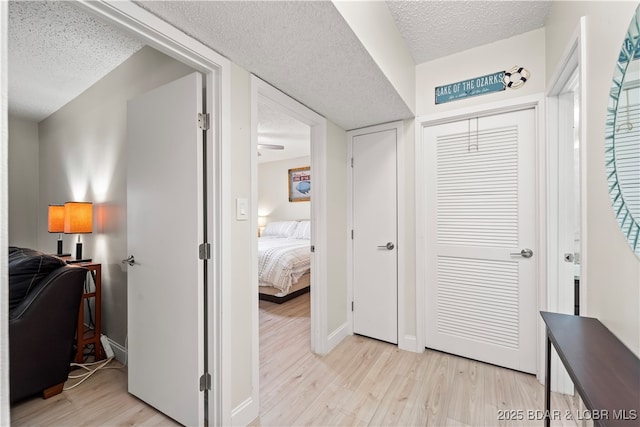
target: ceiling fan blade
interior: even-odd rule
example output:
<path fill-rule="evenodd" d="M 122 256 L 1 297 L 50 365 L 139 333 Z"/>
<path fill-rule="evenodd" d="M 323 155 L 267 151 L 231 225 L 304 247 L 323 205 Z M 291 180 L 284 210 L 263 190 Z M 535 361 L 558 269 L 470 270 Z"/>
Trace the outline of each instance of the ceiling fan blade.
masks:
<path fill-rule="evenodd" d="M 257 147 L 259 150 L 262 149 L 280 150 L 284 150 L 284 146 L 283 145 L 269 144 L 258 144 Z"/>

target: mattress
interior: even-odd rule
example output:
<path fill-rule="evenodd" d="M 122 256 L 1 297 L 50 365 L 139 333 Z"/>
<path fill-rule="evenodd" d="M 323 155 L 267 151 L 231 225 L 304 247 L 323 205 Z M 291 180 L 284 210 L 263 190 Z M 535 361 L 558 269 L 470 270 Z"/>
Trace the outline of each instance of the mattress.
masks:
<path fill-rule="evenodd" d="M 267 286 L 275 288 L 284 294 L 288 294 L 292 286 L 296 284 L 301 277 L 310 270 L 311 263 L 310 256 L 310 241 L 306 239 L 274 238 L 260 238 L 258 252 L 258 277 L 260 286 Z"/>

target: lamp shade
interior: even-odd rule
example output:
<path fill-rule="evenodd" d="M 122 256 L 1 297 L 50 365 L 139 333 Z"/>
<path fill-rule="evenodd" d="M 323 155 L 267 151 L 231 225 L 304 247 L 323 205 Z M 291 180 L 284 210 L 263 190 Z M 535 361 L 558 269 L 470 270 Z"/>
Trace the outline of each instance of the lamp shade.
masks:
<path fill-rule="evenodd" d="M 48 232 L 53 233 L 60 233 L 64 232 L 64 227 L 65 209 L 64 205 L 48 205 Z"/>
<path fill-rule="evenodd" d="M 64 233 L 68 234 L 85 233 L 92 233 L 92 224 L 93 220 L 92 215 L 93 210 L 92 207 L 92 203 L 88 202 L 67 202 L 64 206 Z"/>

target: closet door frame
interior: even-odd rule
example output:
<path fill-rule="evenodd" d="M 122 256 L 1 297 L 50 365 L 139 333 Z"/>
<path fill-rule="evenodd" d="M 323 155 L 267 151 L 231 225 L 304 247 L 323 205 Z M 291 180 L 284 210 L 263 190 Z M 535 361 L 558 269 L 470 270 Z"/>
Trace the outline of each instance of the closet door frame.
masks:
<path fill-rule="evenodd" d="M 546 278 L 547 240 L 547 187 L 546 180 L 545 108 L 544 93 L 448 111 L 441 113 L 417 117 L 415 125 L 415 171 L 423 170 L 424 153 L 423 128 L 478 117 L 494 115 L 526 109 L 533 109 L 535 113 L 536 127 L 536 245 L 539 249 L 538 265 L 535 281 L 539 284 L 537 288 L 537 310 L 547 310 L 547 282 L 540 279 Z M 426 281 L 428 276 L 423 262 L 418 261 L 426 258 L 429 238 L 425 221 L 427 210 L 427 199 L 422 189 L 428 185 L 429 174 L 415 174 L 416 226 L 416 334 L 418 351 L 424 351 L 426 343 Z M 539 317 L 536 322 L 537 333 L 536 342 L 536 353 L 537 379 L 542 382 L 544 378 L 544 357 L 545 329 L 542 321 Z"/>

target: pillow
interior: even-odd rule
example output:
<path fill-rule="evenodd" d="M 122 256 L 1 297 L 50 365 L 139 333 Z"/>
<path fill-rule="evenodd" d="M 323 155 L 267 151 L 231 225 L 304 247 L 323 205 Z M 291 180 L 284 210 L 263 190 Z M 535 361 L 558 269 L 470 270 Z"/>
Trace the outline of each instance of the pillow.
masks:
<path fill-rule="evenodd" d="M 9 311 L 20 304 L 34 286 L 52 272 L 66 265 L 65 261 L 55 256 L 48 255 L 32 249 L 22 248 L 10 251 L 8 266 L 9 272 Z"/>
<path fill-rule="evenodd" d="M 263 237 L 280 237 L 285 238 L 289 237 L 294 233 L 298 223 L 297 221 L 275 221 L 267 224 L 264 229 L 261 235 Z"/>
<path fill-rule="evenodd" d="M 292 237 L 292 238 L 297 239 L 305 239 L 310 240 L 311 238 L 311 222 L 307 220 L 308 221 L 300 221 Z"/>

